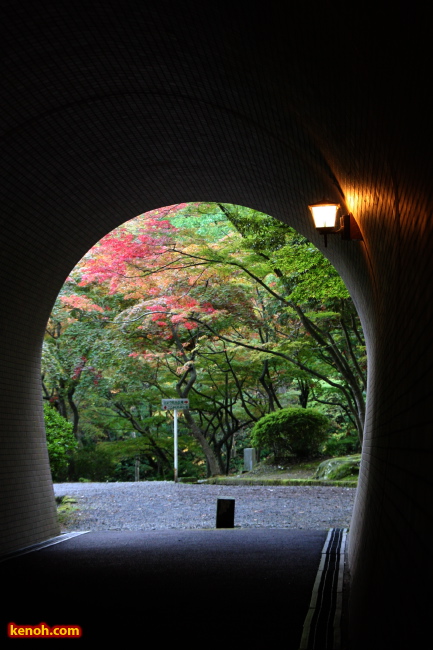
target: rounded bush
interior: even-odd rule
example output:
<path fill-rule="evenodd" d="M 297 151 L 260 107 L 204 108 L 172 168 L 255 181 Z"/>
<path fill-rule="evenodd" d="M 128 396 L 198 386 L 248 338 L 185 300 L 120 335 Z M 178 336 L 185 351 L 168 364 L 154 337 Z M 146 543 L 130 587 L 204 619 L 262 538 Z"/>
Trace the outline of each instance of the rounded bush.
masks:
<path fill-rule="evenodd" d="M 271 448 L 276 459 L 283 458 L 293 455 L 299 458 L 305 458 L 317 454 L 328 436 L 328 418 L 314 409 L 294 408 L 289 407 L 270 413 L 259 420 L 254 426 L 251 435 L 255 446 Z"/>

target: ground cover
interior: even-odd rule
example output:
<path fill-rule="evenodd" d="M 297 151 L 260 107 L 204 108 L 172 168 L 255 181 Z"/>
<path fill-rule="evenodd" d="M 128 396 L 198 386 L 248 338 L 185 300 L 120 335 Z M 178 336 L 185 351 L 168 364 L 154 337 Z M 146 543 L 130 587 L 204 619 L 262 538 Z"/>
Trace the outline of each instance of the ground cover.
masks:
<path fill-rule="evenodd" d="M 294 463 L 285 467 L 271 465 L 265 462 L 257 465 L 252 471 L 239 473 L 235 475 L 215 477 L 200 481 L 212 484 L 227 485 L 302 485 L 357 487 L 360 455 L 326 459 L 321 458 L 299 463 Z M 332 470 L 328 472 L 328 463 Z"/>

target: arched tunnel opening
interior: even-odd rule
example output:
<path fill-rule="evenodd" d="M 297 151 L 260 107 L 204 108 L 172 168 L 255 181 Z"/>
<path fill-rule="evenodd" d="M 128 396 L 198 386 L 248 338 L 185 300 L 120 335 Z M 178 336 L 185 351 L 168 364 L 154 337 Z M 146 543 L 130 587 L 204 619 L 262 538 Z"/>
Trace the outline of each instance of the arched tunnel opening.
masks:
<path fill-rule="evenodd" d="M 112 481 L 173 478 L 173 412 L 163 410 L 170 397 L 189 401 L 176 417 L 181 437 L 174 453 L 180 456 L 179 478 L 190 481 L 243 471 L 243 449 L 255 446 L 256 462 L 267 457 L 277 466 L 313 461 L 360 452 L 364 426 L 367 359 L 361 325 L 352 300 L 334 267 L 305 237 L 273 218 L 245 207 L 214 203 L 172 205 L 139 216 L 106 235 L 76 265 L 57 298 L 46 327 L 42 355 L 42 384 L 45 420 L 48 424 L 50 464 L 55 482 L 85 480 Z M 287 408 L 298 409 L 286 413 L 295 417 L 315 418 L 308 438 L 272 438 L 254 431 L 255 424 L 267 415 Z M 64 429 L 52 409 L 70 423 Z"/>
<path fill-rule="evenodd" d="M 142 313 L 143 308 L 142 303 L 145 303 L 144 307 L 146 314 L 152 318 L 151 325 L 153 322 L 156 329 L 156 336 L 161 338 L 161 326 L 167 325 L 167 320 L 173 315 L 176 319 L 177 315 L 182 317 L 176 321 L 186 322 L 194 322 L 193 319 L 201 314 L 197 313 L 191 314 L 186 311 L 191 310 L 194 305 L 200 313 L 200 306 L 204 305 L 204 314 L 209 314 L 210 300 L 210 295 L 202 295 L 200 303 L 195 295 L 195 305 L 188 304 L 188 305 L 183 304 L 182 300 L 191 300 L 191 291 L 186 291 L 185 287 L 193 288 L 198 283 L 195 281 L 190 283 L 188 279 L 183 279 L 184 284 L 182 298 L 176 297 L 177 302 L 170 302 L 170 314 L 167 314 L 168 310 L 167 302 L 167 289 L 170 289 L 176 275 L 181 288 L 182 286 L 181 270 L 178 265 L 174 270 L 175 274 L 170 276 L 164 284 L 159 276 L 154 283 L 145 286 L 142 281 L 140 287 L 133 286 L 133 281 L 137 282 L 137 274 L 134 279 L 127 275 L 133 267 L 137 268 L 137 264 L 138 260 L 143 258 L 142 251 L 137 255 L 136 248 L 138 243 L 141 249 L 146 249 L 147 255 L 144 266 L 140 270 L 140 276 L 146 269 L 146 264 L 149 265 L 150 247 L 160 246 L 156 254 L 161 257 L 162 253 L 161 249 L 163 245 L 171 253 L 173 246 L 173 239 L 176 241 L 176 251 L 180 250 L 179 245 L 181 238 L 175 228 L 173 233 L 167 232 L 162 228 L 162 233 L 167 238 L 171 233 L 172 241 L 161 242 L 161 232 L 155 233 L 155 222 L 157 222 L 157 228 L 161 228 L 160 219 L 165 216 L 164 209 L 160 211 L 153 211 L 147 215 L 143 215 L 141 226 L 142 231 L 138 225 L 132 225 L 134 220 L 130 222 L 129 232 L 124 230 L 120 235 L 114 231 L 101 240 L 107 245 L 101 264 L 96 268 L 94 264 L 98 259 L 97 255 L 91 252 L 87 256 L 89 267 L 87 268 L 85 262 L 78 266 L 79 270 L 75 274 L 75 279 L 71 279 L 67 284 L 67 288 L 60 293 L 60 302 L 57 307 L 57 318 L 62 308 L 65 312 L 64 317 L 68 323 L 68 327 L 73 328 L 73 322 L 80 323 L 83 327 L 82 331 L 72 332 L 71 338 L 65 342 L 66 352 L 63 358 L 53 359 L 53 350 L 49 351 L 45 350 L 46 357 L 43 356 L 42 367 L 42 375 L 51 370 L 60 382 L 57 386 L 50 385 L 50 380 L 55 377 L 44 376 L 44 388 L 45 396 L 48 400 L 60 402 L 60 397 L 61 388 L 63 388 L 63 399 L 67 398 L 69 388 L 69 404 L 73 403 L 73 394 L 70 389 L 71 387 L 66 385 L 64 381 L 65 377 L 58 376 L 57 373 L 59 366 L 65 366 L 67 357 L 72 364 L 69 368 L 69 379 L 71 379 L 75 389 L 82 378 L 83 380 L 83 373 L 87 372 L 87 381 L 84 382 L 83 392 L 88 399 L 90 391 L 89 387 L 95 386 L 95 389 L 100 387 L 101 373 L 96 358 L 98 348 L 98 342 L 95 337 L 90 336 L 86 328 L 95 329 L 95 317 L 101 315 L 102 319 L 109 319 L 114 325 L 117 317 L 117 324 L 121 326 L 127 323 L 134 322 L 138 323 L 137 319 L 137 315 Z M 318 562 L 320 551 L 325 541 L 327 526 L 334 525 L 335 521 L 327 522 L 322 518 L 317 531 L 317 520 L 315 523 L 315 527 L 308 531 L 307 535 L 302 538 L 295 535 L 304 528 L 305 523 L 299 524 L 297 531 L 293 531 L 293 536 L 287 540 L 279 536 L 279 530 L 273 531 L 269 539 L 262 539 L 260 532 L 257 536 L 244 536 L 235 540 L 234 537 L 223 540 L 224 548 L 223 552 L 225 560 L 223 560 L 218 545 L 215 545 L 212 539 L 206 539 L 200 545 L 200 554 L 196 546 L 198 541 L 188 540 L 185 530 L 180 539 L 174 540 L 172 535 L 169 531 L 167 539 L 160 536 L 146 541 L 145 545 L 147 554 L 146 561 L 141 561 L 139 564 L 141 568 L 139 571 L 137 566 L 137 576 L 142 576 L 142 579 L 148 582 L 155 594 L 159 594 L 162 599 L 171 588 L 172 584 L 173 576 L 179 576 L 178 580 L 186 581 L 196 589 L 204 590 L 212 584 L 216 594 L 220 592 L 222 598 L 227 589 L 231 589 L 231 580 L 236 579 L 242 583 L 242 576 L 243 572 L 247 572 L 249 576 L 248 580 L 243 582 L 242 586 L 238 588 L 242 594 L 243 606 L 239 612 L 239 616 L 236 620 L 236 624 L 232 631 L 236 635 L 240 622 L 246 618 L 245 609 L 251 606 L 250 600 L 251 592 L 250 580 L 253 580 L 254 584 L 262 585 L 263 591 L 259 597 L 255 596 L 253 600 L 261 602 L 262 598 L 267 602 L 271 603 L 265 595 L 267 592 L 265 586 L 269 584 L 270 587 L 278 593 L 284 589 L 285 582 L 288 574 L 292 577 L 290 579 L 296 587 L 296 594 L 294 597 L 298 605 L 292 604 L 292 622 L 290 635 L 284 634 L 284 639 L 295 647 L 301 636 L 303 619 L 305 611 L 308 611 L 308 602 L 310 598 L 311 584 L 314 577 Z M 103 597 L 100 594 L 101 585 L 104 585 L 104 590 L 107 590 L 115 584 L 120 584 L 122 589 L 126 588 L 125 582 L 128 576 L 133 569 L 131 565 L 138 551 L 139 545 L 136 541 L 128 539 L 123 540 L 119 539 L 110 540 L 109 545 L 106 547 L 106 541 L 97 537 L 91 540 L 90 547 L 94 549 L 94 543 L 99 550 L 97 553 L 101 553 L 101 559 L 97 560 L 93 550 L 89 552 L 87 547 L 83 548 L 81 539 L 75 538 L 76 532 L 74 530 L 72 538 L 65 537 L 69 544 L 76 547 L 66 548 L 66 554 L 63 559 L 61 554 L 55 555 L 48 558 L 46 557 L 39 562 L 36 554 L 36 560 L 25 558 L 24 563 L 24 570 L 21 564 L 20 570 L 16 570 L 16 576 L 21 575 L 20 571 L 25 571 L 29 575 L 33 576 L 33 581 L 39 581 L 41 573 L 56 573 L 56 577 L 52 579 L 53 589 L 58 590 L 61 584 L 68 585 L 69 596 L 65 601 L 71 605 L 71 611 L 75 611 L 75 618 L 79 619 L 79 625 L 89 634 L 93 637 L 95 635 L 99 636 L 106 633 L 101 631 L 101 626 L 105 629 L 104 625 L 100 619 L 105 620 L 103 615 L 99 612 L 99 605 L 93 607 L 94 614 L 89 617 L 89 613 L 84 613 L 82 609 L 77 610 L 72 606 L 72 602 L 79 598 L 76 589 L 80 590 L 80 585 L 72 587 L 71 584 L 73 574 L 80 583 L 80 575 L 79 565 L 88 565 L 92 579 L 96 580 L 99 586 L 95 593 L 91 598 L 93 600 L 96 594 L 98 598 Z M 233 298 L 228 290 L 228 295 L 221 305 L 216 304 L 217 298 L 221 292 L 221 284 L 225 278 L 221 276 L 216 279 L 216 287 L 218 291 L 214 296 L 212 307 L 214 313 L 220 317 L 223 310 L 227 309 L 227 299 L 233 303 L 235 299 L 241 306 L 241 300 L 239 290 Z M 27 619 L 30 618 L 36 626 L 38 621 L 33 618 L 33 614 L 40 613 L 39 617 L 43 616 L 43 605 L 46 605 L 44 599 L 33 612 L 34 606 L 31 604 L 35 596 L 34 592 L 31 588 L 25 599 L 21 600 L 21 604 L 22 612 L 27 612 Z M 113 313 L 113 305 L 104 304 L 108 309 L 104 311 L 101 306 L 104 302 L 104 296 L 99 294 L 99 305 L 98 299 L 95 294 L 91 297 L 84 293 L 84 288 L 91 289 L 90 285 L 93 285 L 93 290 L 97 293 L 104 281 L 109 281 L 105 288 L 105 300 L 110 300 L 109 296 L 113 296 L 118 305 L 119 309 L 118 313 Z M 200 250 L 199 233 L 196 228 L 194 233 L 188 235 L 184 235 L 184 242 L 185 254 L 199 253 L 203 255 L 205 251 Z M 246 270 L 245 261 L 240 258 L 242 252 L 237 241 L 237 246 L 231 243 L 228 250 L 224 251 L 226 256 L 229 261 L 235 260 L 237 265 L 243 263 L 243 269 L 236 268 L 242 272 L 238 274 L 238 279 Z M 189 554 L 195 552 L 198 558 L 202 556 L 203 550 L 206 554 L 206 558 L 204 564 L 207 568 L 203 571 L 203 559 L 201 565 L 198 560 L 192 567 L 189 559 L 186 554 L 179 553 L 179 549 L 175 545 L 173 548 L 173 542 L 178 542 L 185 539 L 185 544 Z M 52 324 L 48 328 L 48 338 L 55 342 L 56 347 L 59 340 L 62 327 L 60 321 L 55 321 L 56 317 L 52 311 L 51 316 Z M 227 239 L 229 233 L 225 232 L 220 234 L 211 241 L 212 246 L 209 246 L 209 241 L 205 242 L 201 241 L 201 247 L 208 245 L 207 254 L 211 252 L 221 254 L 221 245 L 219 250 L 216 243 L 222 238 Z M 263 527 L 263 522 L 260 522 L 259 510 L 256 502 L 255 508 L 257 512 L 247 513 L 246 519 L 250 519 L 249 524 L 256 529 L 257 535 L 257 528 Z M 277 276 L 269 277 L 269 273 L 262 270 L 262 275 L 267 281 L 271 288 L 274 298 L 278 295 L 276 292 L 276 284 Z M 59 609 L 50 602 L 49 609 L 50 618 L 49 626 L 60 619 Z M 291 238 L 290 245 L 308 245 L 307 241 L 297 233 L 291 232 Z M 171 568 L 169 579 L 166 574 L 161 575 L 159 567 L 162 560 L 166 564 L 170 565 L 169 559 L 173 556 L 174 559 Z M 119 299 L 120 289 L 124 292 L 128 293 L 129 297 L 133 296 L 136 302 L 125 302 L 120 305 Z M 128 611 L 133 613 L 135 621 L 142 610 L 136 604 L 132 605 L 128 605 Z M 131 251 L 119 250 L 119 244 L 121 241 L 123 245 L 135 247 L 135 257 L 131 256 Z M 205 292 L 209 293 L 209 279 L 214 274 L 214 270 L 208 272 L 208 276 L 204 278 L 205 282 L 202 283 L 205 288 Z M 8 611 L 13 611 L 10 607 L 16 610 L 19 599 L 11 595 Z M 269 497 L 274 495 L 268 494 L 268 504 L 264 507 L 284 509 L 281 499 L 277 505 L 269 503 Z M 114 384 L 112 388 L 113 392 L 111 395 L 116 396 L 117 409 L 121 408 L 118 396 L 118 387 Z M 135 579 L 131 581 L 130 586 L 134 593 L 139 591 L 139 580 Z M 132 530 L 127 520 L 127 514 L 123 511 L 121 519 L 126 525 L 122 530 Z M 254 271 L 259 272 L 252 265 L 249 269 L 250 277 L 254 277 L 263 283 L 263 278 L 254 275 Z M 11 613 L 11 618 L 14 618 L 14 624 L 19 625 L 20 623 L 29 624 L 29 620 L 17 619 Z M 256 218 L 261 218 L 269 222 L 269 216 L 251 211 Z M 240 561 L 244 553 L 252 562 L 255 558 L 259 566 L 256 565 L 254 561 L 251 566 L 248 561 Z M 230 276 L 234 281 L 235 275 L 232 269 L 229 277 L 226 268 L 225 279 L 227 285 L 229 281 Z M 331 272 L 331 267 L 326 267 L 328 272 L 332 277 L 328 279 L 335 282 L 336 271 Z M 99 523 L 102 523 L 102 530 L 106 529 L 105 522 L 102 516 L 95 528 L 101 530 Z M 247 361 L 243 360 L 244 365 L 248 366 L 248 370 L 251 371 L 253 365 L 252 360 Z M 209 529 L 208 517 L 205 521 L 201 521 L 202 528 Z M 266 235 L 270 237 L 271 224 L 266 222 Z M 120 277 L 125 282 L 130 282 L 128 287 L 125 285 L 120 288 L 119 281 Z M 128 272 L 126 268 L 120 268 L 121 264 L 118 260 L 127 261 Z M 82 281 L 87 272 L 90 272 L 89 283 Z M 293 562 L 298 567 L 298 571 L 293 572 L 293 567 L 289 570 L 289 564 L 293 565 Z M 185 334 L 194 333 L 194 328 L 185 328 Z M 151 311 L 151 307 L 155 307 L 155 314 L 158 318 L 153 318 L 153 314 L 146 313 Z M 166 291 L 159 294 L 156 291 L 156 287 L 165 288 Z M 86 605 L 85 609 L 90 608 L 90 603 L 87 603 L 87 598 L 84 598 L 82 603 Z M 200 268 L 196 278 L 203 279 L 203 273 Z M 242 208 L 240 214 L 232 214 L 233 219 L 242 217 Z M 111 628 L 109 636 L 113 636 L 117 633 L 115 629 Z M 165 500 L 170 504 L 171 495 L 165 495 Z M 151 517 L 151 508 L 144 516 L 148 518 Z M 149 242 L 149 232 L 153 235 L 154 241 Z M 127 561 L 119 558 L 119 552 L 121 556 L 126 554 Z M 139 238 L 135 239 L 130 237 L 132 231 Z M 168 555 L 164 556 L 162 550 L 158 550 L 159 546 L 163 548 Z M 269 321 L 268 315 L 263 315 L 263 321 Z M 278 396 L 276 390 L 274 392 L 274 399 L 278 401 Z M 278 636 L 282 630 L 276 630 L 273 634 Z M 293 497 L 297 495 L 292 495 L 291 510 L 293 514 Z M 149 353 L 144 349 L 139 349 L 142 354 Z M 233 331 L 237 331 L 239 328 L 235 323 Z M 239 346 L 239 341 L 233 341 L 233 345 Z M 271 528 L 280 528 L 272 522 Z M 255 260 L 256 264 L 260 261 L 263 266 L 263 256 L 261 260 Z M 83 526 L 76 526 L 73 528 L 82 530 Z M 271 610 L 275 613 L 276 608 L 274 603 Z M 131 352 L 128 351 L 128 360 L 131 360 Z M 132 360 L 136 360 L 137 355 L 133 353 Z M 126 405 L 122 405 L 124 414 L 126 410 Z M 216 575 L 212 576 L 215 572 L 221 576 L 218 579 Z M 274 236 L 274 239 L 278 233 L 278 226 L 275 226 L 277 232 Z M 150 529 L 154 529 L 159 527 L 150 525 Z M 135 498 L 138 501 L 141 497 L 137 494 Z M 145 525 L 144 529 L 148 528 L 149 520 Z M 112 557 L 111 561 L 107 559 L 110 553 Z M 273 312 L 277 312 L 277 309 L 274 304 Z M 322 284 L 326 282 L 326 278 L 322 278 Z M 271 564 L 269 554 L 271 554 L 273 559 Z M 219 207 L 228 209 L 229 205 Z M 238 504 L 243 502 L 240 496 Z M 152 568 L 149 567 L 149 561 L 152 562 Z M 107 342 L 105 342 L 104 349 L 107 349 Z M 239 283 L 234 282 L 235 289 Z M 90 425 L 92 416 L 90 416 L 90 421 L 86 424 Z M 344 525 L 348 525 L 349 518 L 347 520 Z M 136 625 L 131 624 L 135 631 Z M 190 241 L 185 241 L 189 235 Z M 222 333 L 228 333 L 224 328 Z M 264 255 L 263 249 L 259 254 Z M 232 577 L 230 580 L 227 570 Z M 167 265 L 167 260 L 163 260 L 163 262 Z M 11 558 L 10 562 L 14 562 L 14 558 Z M 143 294 L 146 289 L 149 293 Z M 182 562 L 179 565 L 179 556 Z M 122 368 L 120 374 L 126 369 Z M 13 564 L 11 570 L 15 571 Z M 311 524 L 306 524 L 309 529 Z M 293 529 L 293 524 L 288 526 Z M 295 327 L 299 330 L 299 324 Z M 111 346 L 115 345 L 111 340 Z M 120 348 L 116 346 L 116 352 Z M 280 402 L 278 406 L 284 406 Z M 143 530 L 142 525 L 138 529 Z M 163 306 L 160 302 L 165 301 Z M 175 371 L 174 376 L 179 374 Z M 168 221 L 164 218 L 166 225 Z M 186 338 L 184 342 L 189 343 Z M 180 366 L 185 365 L 185 363 L 181 363 Z M 67 489 L 68 495 L 71 491 Z M 155 270 L 155 261 L 153 261 L 154 267 Z M 299 266 L 296 271 L 299 273 Z M 192 270 L 188 269 L 191 275 Z M 83 286 L 82 291 L 79 285 Z M 271 382 L 271 375 L 268 376 Z M 266 394 L 269 400 L 269 393 Z M 99 246 L 103 249 L 103 244 Z M 217 261 L 216 256 L 213 261 Z M 188 315 L 191 320 L 187 320 Z M 209 570 L 209 566 L 214 567 Z M 210 268 L 214 267 L 211 263 Z M 168 291 L 169 296 L 172 292 Z M 162 315 L 163 310 L 166 314 Z M 150 347 L 147 343 L 146 348 Z M 83 352 L 86 346 L 88 348 Z M 73 407 L 70 412 L 73 413 Z M 126 235 L 126 243 L 124 240 Z M 281 395 L 279 399 L 283 399 Z M 249 549 L 246 554 L 247 547 Z M 29 612 L 32 613 L 31 618 Z M 74 276 L 74 271 L 71 275 Z M 216 325 L 212 324 L 213 328 Z M 234 336 L 232 331 L 231 336 Z M 91 530 L 94 527 L 90 526 Z M 243 534 L 247 531 L 242 531 Z M 123 609 L 118 610 L 123 612 Z M 210 239 L 208 237 L 203 239 Z M 251 257 L 251 250 L 249 254 Z M 186 360 L 179 360 L 184 362 Z M 113 531 L 112 528 L 110 535 Z"/>

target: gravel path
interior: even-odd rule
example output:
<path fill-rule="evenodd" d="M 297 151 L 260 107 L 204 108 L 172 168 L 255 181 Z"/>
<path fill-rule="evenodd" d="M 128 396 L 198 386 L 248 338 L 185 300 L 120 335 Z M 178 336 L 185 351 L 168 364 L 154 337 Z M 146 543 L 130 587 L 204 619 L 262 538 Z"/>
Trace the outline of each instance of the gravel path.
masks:
<path fill-rule="evenodd" d="M 221 486 L 202 484 L 188 484 L 154 481 L 131 483 L 76 483 L 54 484 L 55 496 L 69 496 L 76 499 L 78 509 L 68 525 L 62 527 L 62 532 L 87 530 L 91 531 L 112 530 L 138 531 L 143 530 L 215 528 L 217 498 L 235 498 L 235 526 L 245 528 L 280 528 L 322 530 L 331 527 L 349 527 L 356 489 L 352 488 L 300 486 Z"/>

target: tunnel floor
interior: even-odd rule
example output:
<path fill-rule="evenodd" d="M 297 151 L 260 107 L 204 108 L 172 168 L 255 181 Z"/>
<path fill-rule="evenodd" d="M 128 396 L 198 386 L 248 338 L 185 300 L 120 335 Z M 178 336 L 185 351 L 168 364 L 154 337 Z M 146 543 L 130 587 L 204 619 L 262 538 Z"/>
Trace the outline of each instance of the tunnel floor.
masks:
<path fill-rule="evenodd" d="M 317 581 L 319 565 L 323 568 L 323 549 L 329 537 L 328 531 L 307 531 L 279 529 L 207 529 L 139 532 L 93 532 L 81 534 L 41 549 L 7 558 L 0 565 L 5 598 L 2 617 L 3 639 L 12 642 L 7 636 L 7 623 L 19 625 L 80 625 L 83 635 L 74 642 L 126 642 L 138 639 L 143 643 L 155 645 L 151 638 L 156 637 L 157 645 L 169 643 L 283 643 L 286 649 L 300 649 L 303 628 Z M 324 648 L 333 646 L 317 633 L 317 639 L 304 647 Z M 318 598 L 329 598 L 324 591 Z"/>

